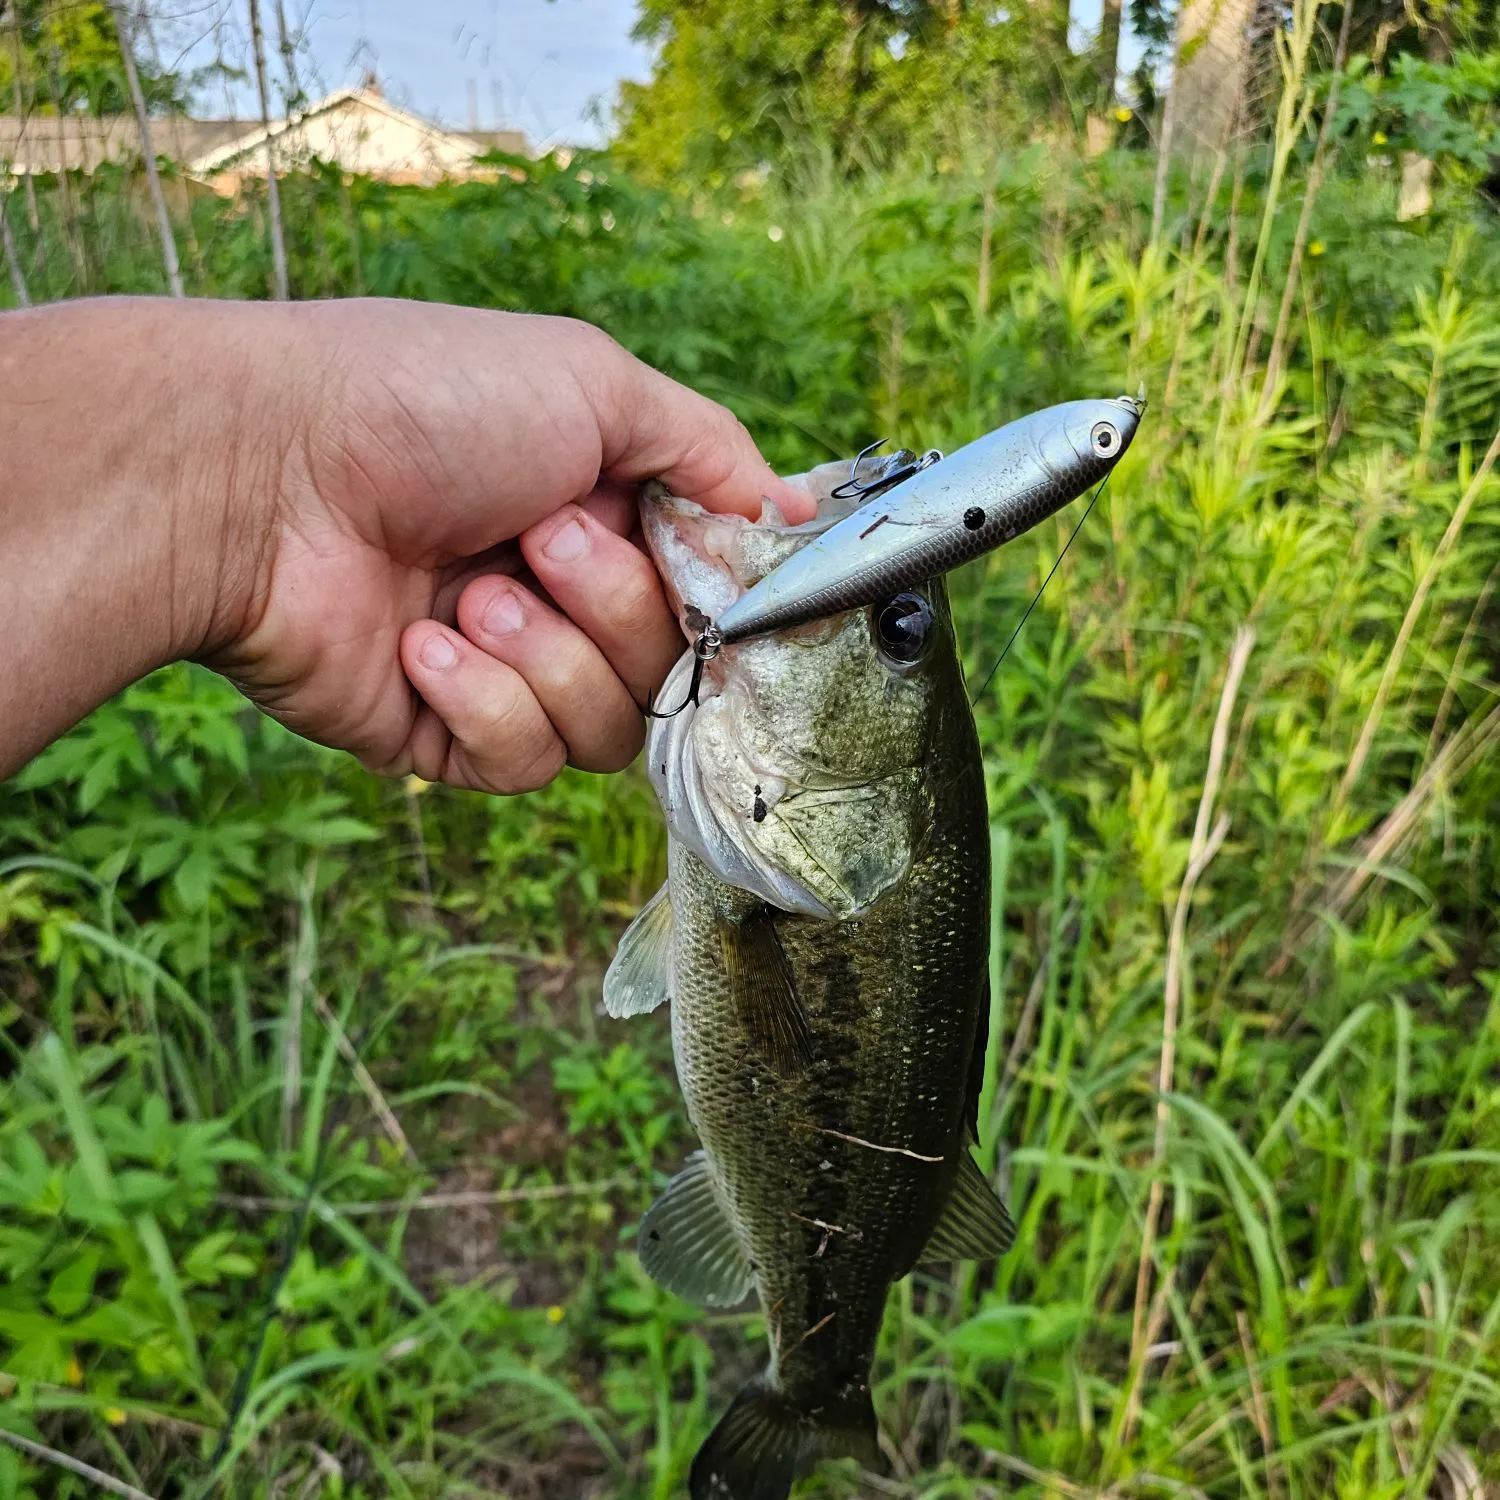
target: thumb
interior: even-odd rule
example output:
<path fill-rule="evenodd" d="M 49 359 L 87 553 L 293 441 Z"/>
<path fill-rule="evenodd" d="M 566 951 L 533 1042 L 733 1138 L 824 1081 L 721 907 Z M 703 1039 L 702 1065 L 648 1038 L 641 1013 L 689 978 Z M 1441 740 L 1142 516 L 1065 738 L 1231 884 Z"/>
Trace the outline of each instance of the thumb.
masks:
<path fill-rule="evenodd" d="M 697 393 L 648 366 L 605 335 L 597 341 L 589 337 L 572 360 L 574 375 L 597 415 L 602 446 L 602 471 L 614 480 L 630 482 L 657 477 L 674 493 L 712 510 L 759 518 L 762 499 L 773 499 L 791 524 L 813 518 L 817 504 L 807 491 L 778 477 L 761 455 L 746 429 L 728 408 Z"/>

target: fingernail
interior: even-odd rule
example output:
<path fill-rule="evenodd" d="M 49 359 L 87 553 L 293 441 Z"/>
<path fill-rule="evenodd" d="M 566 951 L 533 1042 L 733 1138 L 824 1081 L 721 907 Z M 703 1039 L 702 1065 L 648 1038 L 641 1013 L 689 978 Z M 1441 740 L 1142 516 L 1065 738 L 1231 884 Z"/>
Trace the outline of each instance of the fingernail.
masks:
<path fill-rule="evenodd" d="M 489 636 L 500 637 L 519 631 L 524 622 L 524 614 L 520 601 L 511 590 L 506 589 L 496 595 L 484 612 L 481 623 L 484 630 Z"/>
<path fill-rule="evenodd" d="M 434 670 L 444 670 L 451 666 L 457 658 L 457 652 L 452 642 L 443 633 L 433 633 L 421 650 L 420 659 L 424 665 Z"/>
<path fill-rule="evenodd" d="M 543 551 L 550 560 L 560 563 L 570 563 L 579 559 L 587 549 L 588 539 L 586 531 L 581 521 L 574 519 L 561 526 L 544 545 Z"/>

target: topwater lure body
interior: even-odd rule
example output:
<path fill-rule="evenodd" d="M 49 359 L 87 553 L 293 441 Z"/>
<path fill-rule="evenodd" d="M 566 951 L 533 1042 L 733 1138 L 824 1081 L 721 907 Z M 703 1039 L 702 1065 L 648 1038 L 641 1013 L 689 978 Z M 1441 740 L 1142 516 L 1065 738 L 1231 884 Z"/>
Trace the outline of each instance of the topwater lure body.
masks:
<path fill-rule="evenodd" d="M 898 467 L 893 479 L 876 474 L 874 497 L 809 543 L 742 595 L 710 625 L 709 644 L 715 648 L 878 602 L 952 569 L 1023 534 L 1104 479 L 1130 445 L 1145 407 L 1142 399 L 1124 397 L 1067 402 L 1029 414 L 970 443 L 939 462 L 934 455 Z M 856 477 L 850 480 L 855 493 L 863 492 Z"/>

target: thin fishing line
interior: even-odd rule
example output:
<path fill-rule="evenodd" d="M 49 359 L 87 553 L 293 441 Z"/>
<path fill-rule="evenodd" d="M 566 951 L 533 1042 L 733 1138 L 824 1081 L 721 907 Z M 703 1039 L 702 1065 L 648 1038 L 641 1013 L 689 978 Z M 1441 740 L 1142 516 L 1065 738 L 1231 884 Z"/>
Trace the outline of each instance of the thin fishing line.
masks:
<path fill-rule="evenodd" d="M 975 706 L 986 691 L 1026 622 L 1083 526 L 1102 493 L 1107 486 L 1110 475 L 1106 476 L 1092 497 L 1051 569 L 1025 611 L 991 670 L 970 700 L 970 707 Z"/>

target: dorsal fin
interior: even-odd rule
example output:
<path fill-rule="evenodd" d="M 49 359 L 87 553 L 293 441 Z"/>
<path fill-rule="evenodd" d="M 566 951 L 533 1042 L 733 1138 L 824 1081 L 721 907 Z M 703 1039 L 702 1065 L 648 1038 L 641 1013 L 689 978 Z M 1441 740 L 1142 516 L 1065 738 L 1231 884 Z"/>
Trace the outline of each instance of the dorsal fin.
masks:
<path fill-rule="evenodd" d="M 668 883 L 664 883 L 624 932 L 603 981 L 603 1002 L 606 1013 L 615 1018 L 625 1018 L 650 1012 L 670 997 L 673 913 L 668 891 Z"/>
<path fill-rule="evenodd" d="M 964 1151 L 946 1207 L 919 1258 L 922 1262 L 990 1259 L 1003 1254 L 1014 1242 L 1016 1231 L 1013 1220 L 973 1159 Z"/>
<path fill-rule="evenodd" d="M 663 1288 L 704 1307 L 730 1307 L 742 1301 L 754 1284 L 750 1263 L 714 1185 L 710 1165 L 704 1152 L 694 1152 L 644 1217 L 639 1230 L 637 1252 L 644 1269 Z"/>

